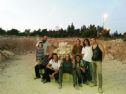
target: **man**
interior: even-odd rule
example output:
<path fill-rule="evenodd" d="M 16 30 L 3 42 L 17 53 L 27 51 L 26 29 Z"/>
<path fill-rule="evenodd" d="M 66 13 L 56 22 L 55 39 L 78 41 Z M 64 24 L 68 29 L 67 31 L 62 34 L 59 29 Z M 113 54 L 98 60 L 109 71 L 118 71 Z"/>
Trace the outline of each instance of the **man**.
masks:
<path fill-rule="evenodd" d="M 96 86 L 97 84 L 97 74 L 98 76 L 98 81 L 99 79 L 98 83 L 99 81 L 98 86 L 98 91 L 99 93 L 103 93 L 102 86 L 102 62 L 104 58 L 105 54 L 105 51 L 103 45 L 97 42 L 96 38 L 91 38 L 91 43 L 93 52 L 92 61 L 93 59 L 93 63 L 92 70 L 93 68 L 92 72 L 93 70 L 93 76 L 92 74 L 93 78 L 92 76 L 93 80 L 93 84 L 90 86 Z"/>
<path fill-rule="evenodd" d="M 82 48 L 81 41 L 80 39 L 77 39 L 75 45 L 73 46 L 72 53 L 73 58 L 75 58 L 76 55 L 81 55 Z"/>
<path fill-rule="evenodd" d="M 42 42 L 43 44 L 44 51 L 44 55 L 48 55 L 49 54 L 48 51 L 49 46 L 50 48 L 50 43 L 48 41 L 48 36 L 44 35 L 46 36 L 41 37 L 43 38 L 41 39 L 36 43 L 36 47 L 38 47 L 39 42 Z"/>
<path fill-rule="evenodd" d="M 77 87 L 77 83 L 76 72 L 74 66 L 70 57 L 71 56 L 67 54 L 63 60 L 59 70 L 59 89 L 63 88 L 62 87 L 62 84 L 63 74 L 66 73 L 72 74 L 73 78 L 73 85 L 76 89 Z"/>
<path fill-rule="evenodd" d="M 42 55 L 39 55 L 40 58 L 42 58 L 43 60 L 42 59 L 40 63 L 39 63 L 35 66 L 35 74 L 36 74 L 36 77 L 34 79 L 37 79 L 40 78 L 40 69 L 44 69 L 45 70 L 45 68 L 48 63 L 48 60 L 50 60 L 50 56 L 48 52 L 48 49 L 50 45 L 49 42 L 47 40 L 49 38 L 46 35 L 40 40 L 36 44 L 36 50 L 39 47 L 40 44 L 42 44 L 43 52 Z M 41 50 L 39 51 L 39 54 L 40 54 L 40 52 Z M 43 58 L 42 58 L 42 55 L 43 55 Z M 41 57 L 40 57 L 41 56 Z M 47 60 L 46 60 L 47 59 Z"/>

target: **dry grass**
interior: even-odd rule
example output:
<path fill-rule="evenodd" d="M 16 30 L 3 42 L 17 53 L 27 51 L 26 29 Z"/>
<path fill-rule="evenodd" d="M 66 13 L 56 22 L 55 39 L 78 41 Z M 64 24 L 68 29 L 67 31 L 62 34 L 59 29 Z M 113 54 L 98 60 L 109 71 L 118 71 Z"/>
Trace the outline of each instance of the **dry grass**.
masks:
<path fill-rule="evenodd" d="M 0 49 L 3 50 L 8 50 L 14 52 L 16 54 L 20 54 L 29 52 L 33 52 L 35 48 L 35 39 L 34 38 L 20 37 L 22 38 L 12 37 L 4 37 L 6 38 L 1 38 L 0 41 Z"/>
<path fill-rule="evenodd" d="M 14 52 L 16 54 L 26 54 L 30 52 L 30 53 L 35 51 L 35 47 L 36 39 L 38 38 L 32 37 L 4 37 L 0 39 L 0 49 L 4 49 Z M 117 59 L 123 61 L 125 61 L 126 51 L 126 42 L 125 42 L 121 40 L 117 40 L 105 41 L 101 41 L 100 39 L 100 42 L 102 42 L 105 48 L 107 56 L 109 56 L 106 58 L 113 59 Z M 78 38 L 49 38 L 49 41 L 52 45 L 53 43 L 53 48 L 49 48 L 51 49 L 51 51 L 58 47 L 58 44 L 61 42 L 68 42 L 68 44 L 73 45 L 74 45 L 74 41 Z M 82 37 L 81 40 L 83 40 Z"/>

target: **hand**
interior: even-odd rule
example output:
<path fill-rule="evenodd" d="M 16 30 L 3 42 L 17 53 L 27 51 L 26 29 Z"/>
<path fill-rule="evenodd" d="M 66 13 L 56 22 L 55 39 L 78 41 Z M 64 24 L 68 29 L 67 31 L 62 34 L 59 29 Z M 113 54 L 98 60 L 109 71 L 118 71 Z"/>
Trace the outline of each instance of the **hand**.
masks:
<path fill-rule="evenodd" d="M 85 68 L 80 68 L 82 72 L 86 73 L 85 72 Z"/>
<path fill-rule="evenodd" d="M 52 80 L 53 79 L 55 74 L 53 73 L 51 76 Z"/>

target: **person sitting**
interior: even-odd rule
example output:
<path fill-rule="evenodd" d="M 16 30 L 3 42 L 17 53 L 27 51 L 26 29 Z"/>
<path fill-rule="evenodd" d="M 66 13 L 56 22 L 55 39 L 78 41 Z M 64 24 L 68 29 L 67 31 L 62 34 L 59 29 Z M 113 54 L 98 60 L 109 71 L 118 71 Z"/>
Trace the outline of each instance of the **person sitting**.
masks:
<path fill-rule="evenodd" d="M 55 78 L 55 79 L 58 83 L 58 74 L 61 61 L 58 59 L 58 55 L 55 53 L 53 53 L 52 56 L 52 58 L 47 65 L 45 71 L 44 75 L 45 81 L 42 83 L 46 83 L 52 81 L 50 80 L 50 76 L 51 74 L 51 78 Z"/>
<path fill-rule="evenodd" d="M 80 73 L 85 73 L 85 68 L 83 62 L 83 60 L 82 60 L 80 55 L 76 55 L 75 58 L 75 66 L 76 70 L 77 80 L 79 86 L 82 87 L 82 82 L 83 82 L 82 78 L 82 74 Z"/>
<path fill-rule="evenodd" d="M 66 73 L 72 74 L 73 78 L 73 84 L 75 88 L 77 83 L 76 80 L 76 76 L 75 69 L 73 65 L 72 61 L 70 57 L 71 56 L 67 54 L 63 60 L 60 67 L 59 72 L 59 89 L 63 88 L 62 87 L 62 83 L 63 79 L 62 81 L 63 77 L 63 74 Z"/>

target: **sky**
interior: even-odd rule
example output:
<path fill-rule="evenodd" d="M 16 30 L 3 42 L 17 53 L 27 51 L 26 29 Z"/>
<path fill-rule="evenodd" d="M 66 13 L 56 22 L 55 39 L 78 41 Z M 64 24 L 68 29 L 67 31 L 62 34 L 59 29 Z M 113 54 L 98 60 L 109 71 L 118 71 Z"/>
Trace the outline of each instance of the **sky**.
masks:
<path fill-rule="evenodd" d="M 104 24 L 104 28 L 107 28 L 111 30 L 111 32 L 115 32 L 116 30 L 120 33 L 126 32 L 126 20 L 125 22 L 126 16 L 126 10 L 125 8 L 126 0 L 0 0 L 0 28 L 7 30 L 14 28 L 23 31 L 26 29 L 30 29 L 32 30 L 36 29 L 36 30 L 40 28 L 41 29 L 46 29 L 44 28 L 51 29 L 57 29 L 62 27 L 62 28 L 66 29 L 68 25 L 70 25 L 72 22 L 75 26 L 75 28 L 79 28 L 83 25 L 86 25 L 87 27 L 91 24 L 103 26 L 103 22 Z M 105 19 L 104 14 L 108 16 Z"/>

